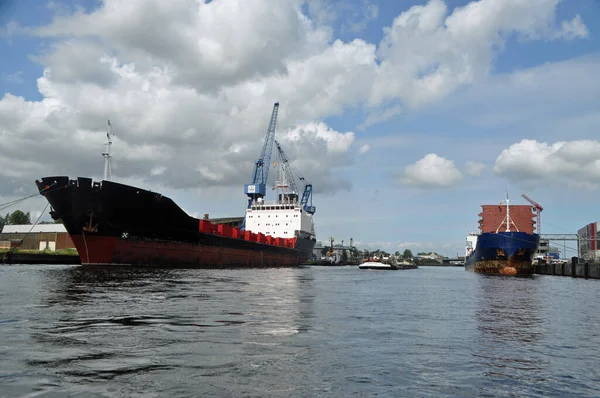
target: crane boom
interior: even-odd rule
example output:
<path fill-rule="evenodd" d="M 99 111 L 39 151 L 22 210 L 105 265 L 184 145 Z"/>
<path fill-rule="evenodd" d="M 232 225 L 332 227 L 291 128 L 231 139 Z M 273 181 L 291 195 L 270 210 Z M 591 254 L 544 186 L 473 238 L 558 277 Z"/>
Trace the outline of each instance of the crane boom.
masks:
<path fill-rule="evenodd" d="M 252 182 L 253 183 L 245 185 L 245 193 L 248 197 L 248 208 L 250 208 L 253 200 L 264 197 L 266 194 L 266 185 L 270 167 L 272 150 L 277 121 L 279 104 L 278 102 L 274 104 L 272 113 L 267 132 L 260 157 L 255 163 Z"/>
<path fill-rule="evenodd" d="M 522 195 L 521 196 L 529 202 L 535 208 L 537 221 L 536 219 L 536 224 L 537 233 L 541 235 L 541 212 L 543 211 L 543 207 L 539 204 L 527 196 L 526 194 L 522 193 Z"/>
<path fill-rule="evenodd" d="M 523 192 L 522 197 L 525 199 L 530 203 L 537 209 L 539 209 L 539 211 L 542 211 L 543 209 L 543 207 L 536 202 L 534 201 L 525 194 Z"/>
<path fill-rule="evenodd" d="M 274 188 L 278 187 L 284 191 L 283 197 L 290 199 L 297 200 L 299 192 L 298 188 L 292 168 L 293 168 L 279 143 L 275 141 L 278 153 L 278 173 Z M 311 215 L 316 212 L 316 208 L 312 203 L 312 184 L 308 183 L 305 183 L 304 190 L 300 202 L 300 204 L 304 210 Z M 300 181 L 305 181 L 305 178 L 298 176 Z"/>
<path fill-rule="evenodd" d="M 298 193 L 298 189 L 293 175 L 290 166 L 289 161 L 279 143 L 275 139 L 275 144 L 277 148 L 278 154 L 277 160 L 279 161 L 279 166 L 277 178 L 275 183 L 275 187 L 284 188 L 290 193 L 297 195 Z"/>

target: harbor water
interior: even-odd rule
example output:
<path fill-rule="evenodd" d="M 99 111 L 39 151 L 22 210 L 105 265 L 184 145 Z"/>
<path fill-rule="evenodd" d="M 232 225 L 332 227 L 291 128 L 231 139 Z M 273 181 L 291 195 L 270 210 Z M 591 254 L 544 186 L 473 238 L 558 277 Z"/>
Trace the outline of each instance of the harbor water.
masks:
<path fill-rule="evenodd" d="M 123 396 L 155 397 L 230 396 L 242 397 L 457 396 L 597 396 L 600 387 L 600 303 L 597 299 L 598 281 L 540 275 L 528 278 L 478 276 L 459 267 L 427 267 L 402 271 L 363 271 L 355 266 L 236 270 L 98 268 L 76 266 L 0 265 L 0 395 L 4 397 Z"/>

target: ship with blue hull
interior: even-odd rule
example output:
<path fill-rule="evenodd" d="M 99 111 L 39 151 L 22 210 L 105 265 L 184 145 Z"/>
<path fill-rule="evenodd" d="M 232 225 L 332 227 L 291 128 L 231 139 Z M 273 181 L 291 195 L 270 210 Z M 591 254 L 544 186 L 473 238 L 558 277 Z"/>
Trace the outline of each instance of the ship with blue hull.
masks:
<path fill-rule="evenodd" d="M 540 238 L 539 234 L 519 231 L 517 225 L 511 220 L 509 199 L 507 192 L 506 205 L 506 216 L 495 232 L 469 233 L 466 240 L 465 266 L 466 270 L 484 274 L 509 275 L 533 275 L 533 259 L 538 249 Z"/>
<path fill-rule="evenodd" d="M 479 273 L 507 275 L 531 275 L 533 272 L 533 264 L 532 262 L 539 245 L 540 236 L 537 234 L 531 234 L 524 232 L 503 232 L 493 233 L 489 232 L 478 235 L 474 249 L 466 259 L 465 264 L 465 269 Z"/>

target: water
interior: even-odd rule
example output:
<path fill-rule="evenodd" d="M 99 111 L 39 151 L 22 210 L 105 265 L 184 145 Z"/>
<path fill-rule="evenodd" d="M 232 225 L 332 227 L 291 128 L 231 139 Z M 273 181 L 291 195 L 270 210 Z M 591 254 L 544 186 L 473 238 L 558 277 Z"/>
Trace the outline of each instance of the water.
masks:
<path fill-rule="evenodd" d="M 0 395 L 5 397 L 124 396 L 132 397 L 235 396 L 262 397 L 377 396 L 597 396 L 600 389 L 600 302 L 596 297 L 599 281 L 546 276 L 527 278 L 484 277 L 458 268 L 427 267 L 402 271 L 362 271 L 356 267 L 253 270 L 175 270 L 24 266 L 0 266 Z"/>

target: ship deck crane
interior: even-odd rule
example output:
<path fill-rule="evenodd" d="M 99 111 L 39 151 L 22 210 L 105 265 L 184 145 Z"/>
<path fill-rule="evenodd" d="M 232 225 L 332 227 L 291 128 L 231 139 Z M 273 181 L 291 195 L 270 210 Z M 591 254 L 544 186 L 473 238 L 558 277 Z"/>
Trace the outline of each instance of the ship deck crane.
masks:
<path fill-rule="evenodd" d="M 263 198 L 266 194 L 266 185 L 270 167 L 272 150 L 277 121 L 279 104 L 277 101 L 273 107 L 272 113 L 267 132 L 260 156 L 255 163 L 252 180 L 252 183 L 245 185 L 244 191 L 248 198 L 247 208 L 251 207 L 253 201 Z M 244 229 L 245 225 L 245 217 L 240 228 Z"/>
<path fill-rule="evenodd" d="M 300 181 L 305 181 L 305 178 L 300 176 L 298 172 L 292 166 L 280 145 L 276 140 L 275 144 L 278 152 L 279 168 L 278 174 L 274 189 L 276 187 L 288 189 L 287 190 L 288 197 L 292 197 L 295 198 L 299 192 L 295 181 L 294 170 Z M 312 184 L 308 183 L 305 183 L 304 190 L 300 202 L 300 204 L 305 211 L 310 214 L 314 214 L 316 212 L 316 208 L 312 203 Z M 295 195 L 291 196 L 289 194 Z"/>
<path fill-rule="evenodd" d="M 113 143 L 115 137 L 110 120 L 108 120 L 109 131 L 107 133 L 107 141 L 105 145 L 106 149 L 102 154 L 105 160 L 104 175 L 104 180 L 111 180 L 112 169 L 111 168 L 111 159 L 113 155 L 111 153 L 111 147 Z"/>
<path fill-rule="evenodd" d="M 537 218 L 536 223 L 537 235 L 541 234 L 541 212 L 543 211 L 543 207 L 523 193 L 521 196 L 525 199 L 531 204 L 532 204 L 535 210 Z"/>

